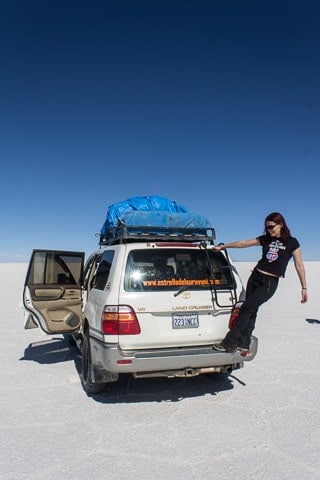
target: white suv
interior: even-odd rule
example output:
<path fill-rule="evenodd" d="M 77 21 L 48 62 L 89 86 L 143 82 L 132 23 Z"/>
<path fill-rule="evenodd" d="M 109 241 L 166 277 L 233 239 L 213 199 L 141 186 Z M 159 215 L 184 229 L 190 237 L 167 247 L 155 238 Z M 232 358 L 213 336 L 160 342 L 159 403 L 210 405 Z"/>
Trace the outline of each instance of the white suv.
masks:
<path fill-rule="evenodd" d="M 131 373 L 135 378 L 150 377 L 189 377 L 203 373 L 222 372 L 228 373 L 243 366 L 243 362 L 253 360 L 257 351 L 257 339 L 252 336 L 251 357 L 244 357 L 239 353 L 224 353 L 213 351 L 212 344 L 223 338 L 236 314 L 245 294 L 240 278 L 227 253 L 214 251 L 210 248 L 214 243 L 215 236 L 214 229 L 174 229 L 166 228 L 161 231 L 148 227 L 138 229 L 122 227 L 108 240 L 101 238 L 100 248 L 89 257 L 84 267 L 84 254 L 77 252 L 37 250 L 33 251 L 26 278 L 23 298 L 24 306 L 28 314 L 24 328 L 40 327 L 47 334 L 70 333 L 82 352 L 82 384 L 87 393 L 99 392 L 108 382 L 117 382 L 119 375 Z"/>

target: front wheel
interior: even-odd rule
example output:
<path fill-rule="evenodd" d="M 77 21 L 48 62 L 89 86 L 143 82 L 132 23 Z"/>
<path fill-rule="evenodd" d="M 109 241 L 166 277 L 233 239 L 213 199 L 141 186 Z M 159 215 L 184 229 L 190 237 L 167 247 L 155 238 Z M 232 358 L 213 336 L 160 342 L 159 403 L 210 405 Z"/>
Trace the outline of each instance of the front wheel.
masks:
<path fill-rule="evenodd" d="M 93 372 L 92 363 L 90 343 L 89 335 L 90 334 L 86 333 L 83 338 L 82 355 L 82 372 L 81 379 L 83 387 L 86 392 L 91 394 L 96 393 L 102 390 L 106 385 L 102 383 L 95 383 L 93 376 Z"/>

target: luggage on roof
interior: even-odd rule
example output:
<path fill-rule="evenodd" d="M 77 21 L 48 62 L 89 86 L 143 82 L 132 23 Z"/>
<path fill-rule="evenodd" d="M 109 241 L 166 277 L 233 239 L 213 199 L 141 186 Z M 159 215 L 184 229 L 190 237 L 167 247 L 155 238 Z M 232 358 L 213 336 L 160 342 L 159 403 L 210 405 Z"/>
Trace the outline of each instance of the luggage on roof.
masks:
<path fill-rule="evenodd" d="M 190 212 L 183 206 L 178 204 L 170 199 L 156 196 L 138 196 L 113 204 L 108 207 L 106 218 L 100 232 L 100 244 L 107 244 L 135 239 L 171 239 L 189 241 L 214 240 L 214 230 L 206 217 L 195 213 Z"/>

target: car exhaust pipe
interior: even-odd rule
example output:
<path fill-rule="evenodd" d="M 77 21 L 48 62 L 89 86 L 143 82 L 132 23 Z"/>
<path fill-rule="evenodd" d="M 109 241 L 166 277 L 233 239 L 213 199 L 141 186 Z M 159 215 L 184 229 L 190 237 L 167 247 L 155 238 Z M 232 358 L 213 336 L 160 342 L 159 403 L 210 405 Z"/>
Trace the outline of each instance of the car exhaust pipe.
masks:
<path fill-rule="evenodd" d="M 230 366 L 227 367 L 221 370 L 224 372 L 228 374 L 231 374 L 233 370 L 234 369 Z"/>

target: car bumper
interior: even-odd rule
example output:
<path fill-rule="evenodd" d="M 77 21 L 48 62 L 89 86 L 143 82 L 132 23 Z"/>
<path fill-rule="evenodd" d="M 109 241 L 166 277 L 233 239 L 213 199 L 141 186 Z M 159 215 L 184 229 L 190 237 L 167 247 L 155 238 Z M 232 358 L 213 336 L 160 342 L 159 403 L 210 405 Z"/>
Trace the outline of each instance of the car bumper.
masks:
<path fill-rule="evenodd" d="M 204 373 L 227 371 L 231 371 L 242 367 L 244 362 L 251 361 L 254 359 L 257 353 L 258 341 L 256 337 L 252 337 L 252 339 L 249 356 L 243 356 L 239 350 L 234 353 L 218 352 L 213 350 L 211 345 L 195 347 L 126 351 L 121 350 L 117 344 L 106 344 L 92 337 L 90 337 L 92 361 L 95 373 L 95 381 L 100 382 L 116 381 L 120 373 L 130 373 L 137 377 L 149 377 L 192 376 Z"/>

